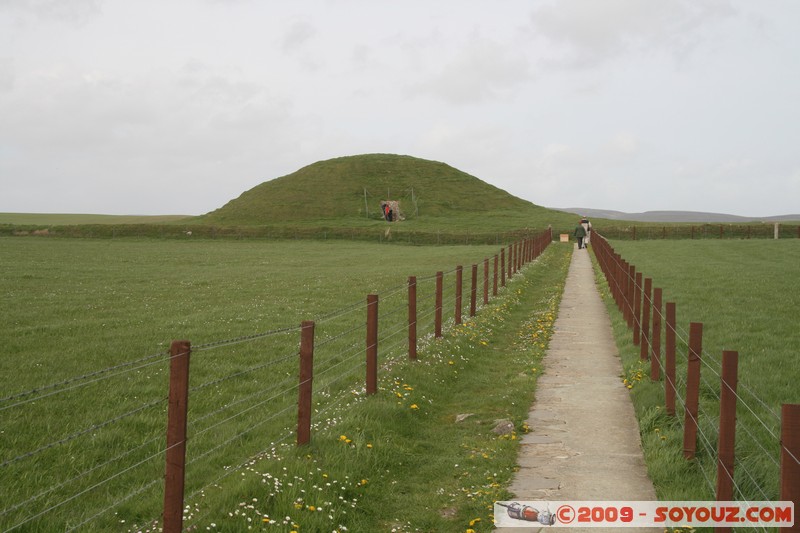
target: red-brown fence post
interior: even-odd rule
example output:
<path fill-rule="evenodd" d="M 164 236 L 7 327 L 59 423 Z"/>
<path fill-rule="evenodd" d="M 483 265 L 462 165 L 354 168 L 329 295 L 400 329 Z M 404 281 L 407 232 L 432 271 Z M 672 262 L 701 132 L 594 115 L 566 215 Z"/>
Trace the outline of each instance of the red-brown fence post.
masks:
<path fill-rule="evenodd" d="M 303 321 L 301 324 L 300 357 L 298 400 L 297 445 L 307 444 L 310 440 L 312 397 L 313 365 L 314 339 L 315 321 Z"/>
<path fill-rule="evenodd" d="M 489 262 L 488 258 L 484 258 L 484 267 L 483 271 L 484 271 L 483 295 L 483 304 L 487 305 L 489 301 Z"/>
<path fill-rule="evenodd" d="M 650 351 L 650 340 L 651 336 L 650 329 L 650 316 L 652 304 L 651 300 L 652 284 L 652 278 L 646 278 L 645 281 L 644 290 L 642 298 L 642 330 L 640 342 L 640 360 L 646 360 Z"/>
<path fill-rule="evenodd" d="M 660 378 L 661 335 L 662 325 L 662 288 L 655 288 L 653 292 L 653 314 L 652 325 L 651 348 L 650 361 L 651 359 L 651 381 L 658 381 Z"/>
<path fill-rule="evenodd" d="M 442 319 L 443 297 L 443 272 L 439 270 L 436 274 L 435 313 L 435 338 L 439 338 L 442 337 Z"/>
<path fill-rule="evenodd" d="M 366 394 L 370 395 L 377 392 L 377 363 L 378 341 L 378 295 L 374 294 L 367 295 L 367 323 L 366 346 Z"/>
<path fill-rule="evenodd" d="M 477 269 L 477 264 L 473 264 L 472 267 L 471 291 L 470 292 L 470 307 L 469 316 L 471 317 L 475 316 L 476 312 L 476 308 L 477 278 L 478 274 Z"/>
<path fill-rule="evenodd" d="M 628 266 L 627 276 L 624 278 L 625 282 L 623 285 L 623 312 L 629 328 L 633 328 L 637 325 L 634 322 L 634 304 L 635 290 L 636 268 L 633 264 Z M 625 275 L 624 268 L 622 274 Z"/>
<path fill-rule="evenodd" d="M 721 378 L 719 431 L 716 493 L 717 501 L 733 501 L 734 462 L 735 458 L 736 406 L 737 400 L 736 396 L 738 367 L 738 351 L 723 351 Z M 733 531 L 729 526 L 725 528 L 715 528 L 715 531 Z"/>
<path fill-rule="evenodd" d="M 635 346 L 639 346 L 641 337 L 641 322 L 642 300 L 641 293 L 642 295 L 642 278 L 643 276 L 641 272 L 637 272 L 635 276 L 634 291 L 634 304 L 633 311 L 634 309 L 633 326 L 633 342 Z"/>
<path fill-rule="evenodd" d="M 454 315 L 455 324 L 462 324 L 462 305 L 463 283 L 463 268 L 461 264 L 456 267 L 456 283 L 455 306 L 455 317 Z"/>
<path fill-rule="evenodd" d="M 695 454 L 698 426 L 697 415 L 698 417 L 700 372 L 702 345 L 702 323 L 690 323 L 689 350 L 688 354 L 684 430 L 683 450 L 685 459 L 693 459 Z"/>
<path fill-rule="evenodd" d="M 785 530 L 795 532 L 800 531 L 800 520 L 797 515 L 800 504 L 800 404 L 783 404 L 781 409 L 780 466 L 780 501 L 793 501 L 795 508 L 794 526 Z"/>
<path fill-rule="evenodd" d="M 417 307 L 416 284 L 416 276 L 410 276 L 408 280 L 408 353 L 409 359 L 416 360 L 417 356 Z"/>
<path fill-rule="evenodd" d="M 668 415 L 675 416 L 676 380 L 676 306 L 674 302 L 666 302 L 665 357 L 665 409 Z"/>
<path fill-rule="evenodd" d="M 508 276 L 509 280 L 511 278 L 513 274 L 512 270 L 513 260 L 514 255 L 513 252 L 513 244 L 508 245 Z"/>
<path fill-rule="evenodd" d="M 493 297 L 498 295 L 498 259 L 499 261 L 498 255 L 494 254 L 493 273 L 493 288 L 492 293 Z"/>
<path fill-rule="evenodd" d="M 189 366 L 191 350 L 191 343 L 187 340 L 176 340 L 171 343 L 170 352 L 170 366 L 167 437 L 165 483 L 163 521 L 163 532 L 168 533 L 179 533 L 182 529 L 185 476 L 186 440 L 189 382 Z"/>
<path fill-rule="evenodd" d="M 505 288 L 506 280 L 505 257 L 505 247 L 501 248 L 500 259 L 501 281 L 501 286 Z"/>

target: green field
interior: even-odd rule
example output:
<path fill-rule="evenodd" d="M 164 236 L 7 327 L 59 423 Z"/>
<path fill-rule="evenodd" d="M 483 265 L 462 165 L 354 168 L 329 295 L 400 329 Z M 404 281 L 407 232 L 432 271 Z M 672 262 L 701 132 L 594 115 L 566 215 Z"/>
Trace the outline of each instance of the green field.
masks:
<path fill-rule="evenodd" d="M 404 372 L 403 380 L 414 380 L 421 412 L 430 412 L 423 402 L 439 397 L 454 403 L 452 410 L 480 400 L 468 389 L 431 390 L 438 380 L 452 380 L 460 369 L 468 379 L 471 354 L 492 348 L 475 340 L 491 339 L 493 328 L 513 313 L 517 318 L 501 329 L 506 343 L 515 338 L 523 320 L 552 309 L 565 273 L 567 246 L 546 260 L 557 268 L 539 269 L 517 282 L 519 289 L 500 291 L 504 295 L 482 327 L 476 321 L 457 331 L 452 326 L 455 265 L 469 266 L 500 251 L 496 246 L 407 247 L 350 243 L 229 241 L 93 240 L 17 238 L 0 238 L 3 256 L 0 286 L 4 301 L 0 334 L 4 344 L 0 406 L 3 480 L 0 484 L 3 530 L 18 524 L 26 531 L 128 529 L 127 524 L 147 524 L 160 515 L 168 363 L 164 354 L 172 338 L 190 338 L 194 347 L 191 375 L 189 461 L 186 493 L 210 520 L 226 518 L 236 491 L 214 502 L 203 498 L 252 457 L 268 457 L 280 448 L 291 456 L 292 420 L 296 412 L 296 355 L 300 320 L 317 319 L 315 406 L 320 413 L 364 394 L 356 385 L 363 374 L 364 304 L 367 292 L 380 294 L 381 359 L 402 361 L 405 352 L 406 284 L 408 275 L 419 276 L 421 343 L 440 365 Z M 454 346 L 431 343 L 434 274 L 437 270 L 445 271 L 445 306 Z M 504 390 L 486 392 L 485 399 L 500 394 L 495 406 L 486 406 L 480 421 L 511 408 L 522 421 L 528 405 L 511 401 Z M 382 409 L 409 392 L 384 375 Z M 504 367 L 475 369 L 485 389 L 512 370 Z M 326 468 L 342 482 L 354 466 L 334 454 Z M 486 448 L 499 446 L 505 458 L 504 477 L 510 476 L 515 448 L 494 439 Z M 328 431 L 346 416 L 368 416 L 347 408 L 343 414 L 317 422 L 316 431 Z M 362 517 L 366 502 L 348 516 L 336 511 L 342 524 L 379 519 Z M 382 437 L 376 424 L 374 442 L 376 448 L 396 431 L 422 431 L 402 424 Z M 269 507 L 289 514 L 295 503 L 279 500 Z M 391 458 L 378 453 L 379 462 L 358 465 L 391 467 Z M 517 386 L 531 391 L 530 370 Z M 451 365 L 445 349 L 462 353 Z M 357 425 L 347 432 L 362 435 L 367 428 Z M 292 467 L 299 473 L 309 468 L 302 461 Z M 374 492 L 372 503 L 389 497 Z M 447 434 L 437 419 L 432 425 Z M 544 345 L 530 348 L 540 355 Z M 456 445 L 453 454 L 467 453 Z M 347 488 L 362 493 L 364 486 Z M 520 306 L 519 299 L 536 305 Z"/>
<path fill-rule="evenodd" d="M 240 531 L 245 524 L 267 531 L 379 530 L 491 531 L 488 504 L 503 497 L 515 463 L 516 442 L 489 433 L 494 419 L 508 417 L 521 433 L 539 366 L 552 325 L 572 245 L 554 245 L 474 318 L 457 327 L 453 323 L 455 265 L 464 265 L 467 294 L 470 266 L 500 251 L 498 246 L 393 246 L 352 242 L 126 239 L 0 238 L 1 337 L 4 345 L 0 391 L 1 529 L 18 531 L 87 530 L 156 531 L 161 505 L 168 363 L 165 354 L 171 339 L 188 338 L 193 344 L 191 379 L 186 524 L 201 529 Z M 651 383 L 616 309 L 612 319 L 637 412 L 649 471 L 662 500 L 713 499 L 719 357 L 723 348 L 740 351 L 740 405 L 737 444 L 737 498 L 777 500 L 778 409 L 782 402 L 798 402 L 793 312 L 800 303 L 790 280 L 800 261 L 800 240 L 662 241 L 612 241 L 616 249 L 663 289 L 665 300 L 678 303 L 679 356 L 685 357 L 688 322 L 701 321 L 705 325 L 700 444 L 695 462 L 681 459 L 681 408 L 676 421 L 663 413 L 663 382 Z M 297 325 L 308 318 L 318 322 L 312 445 L 295 449 Z M 364 304 L 368 292 L 380 294 L 380 357 L 382 368 L 378 395 L 366 399 L 363 388 Z M 421 365 L 405 362 L 407 276 L 419 276 Z M 445 340 L 432 341 L 434 274 L 444 270 Z M 459 413 L 476 413 L 466 425 L 452 424 Z"/>
<path fill-rule="evenodd" d="M 643 444 L 649 469 L 661 499 L 672 500 L 713 499 L 715 491 L 717 430 L 719 412 L 720 362 L 723 349 L 739 352 L 735 495 L 740 500 L 777 500 L 780 421 L 780 404 L 800 402 L 796 361 L 798 336 L 794 315 L 800 304 L 800 294 L 793 281 L 800 264 L 800 240 L 724 241 L 610 241 L 616 251 L 663 290 L 664 302 L 676 302 L 678 338 L 678 378 L 681 388 L 685 383 L 689 322 L 703 322 L 703 348 L 701 374 L 700 434 L 696 461 L 688 462 L 681 457 L 683 410 L 679 401 L 676 420 L 664 414 L 663 380 L 652 384 L 649 379 L 649 364 L 639 364 L 639 348 L 632 345 L 631 335 L 615 307 L 611 310 L 615 331 L 640 422 Z M 610 309 L 614 301 L 608 298 Z"/>
<path fill-rule="evenodd" d="M 82 225 L 95 224 L 158 224 L 172 222 L 188 218 L 188 215 L 113 215 L 91 214 L 57 214 L 35 213 L 0 213 L 0 224 L 6 224 L 22 226 Z"/>

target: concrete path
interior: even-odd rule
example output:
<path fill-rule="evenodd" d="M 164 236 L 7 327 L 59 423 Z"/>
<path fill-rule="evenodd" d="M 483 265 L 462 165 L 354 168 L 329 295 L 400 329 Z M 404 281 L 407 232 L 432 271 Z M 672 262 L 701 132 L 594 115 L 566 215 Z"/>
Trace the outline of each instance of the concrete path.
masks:
<path fill-rule="evenodd" d="M 527 421 L 531 431 L 521 439 L 521 449 L 518 459 L 520 467 L 510 488 L 517 501 L 593 501 L 656 500 L 654 488 L 646 472 L 640 442 L 638 425 L 628 391 L 621 382 L 622 368 L 612 333 L 610 320 L 595 284 L 589 251 L 575 247 L 553 335 L 544 361 L 544 373 L 539 377 L 535 399 Z M 533 523 L 530 528 L 497 528 L 503 532 L 535 532 L 550 529 Z M 646 531 L 661 532 L 664 528 L 616 528 L 623 532 Z M 606 528 L 572 528 L 564 531 L 609 532 Z"/>

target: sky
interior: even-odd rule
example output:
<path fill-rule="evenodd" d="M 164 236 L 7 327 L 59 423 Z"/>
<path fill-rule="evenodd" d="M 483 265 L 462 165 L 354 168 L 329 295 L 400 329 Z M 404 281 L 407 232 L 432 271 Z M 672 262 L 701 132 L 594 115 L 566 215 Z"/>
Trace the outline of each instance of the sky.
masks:
<path fill-rule="evenodd" d="M 793 0 L 296 0 L 0 0 L 0 212 L 136 214 L 202 214 L 217 208 L 255 186 L 321 160 L 367 153 L 394 153 L 441 161 L 538 205 L 627 211 L 681 210 L 764 216 L 800 213 L 800 2 Z"/>

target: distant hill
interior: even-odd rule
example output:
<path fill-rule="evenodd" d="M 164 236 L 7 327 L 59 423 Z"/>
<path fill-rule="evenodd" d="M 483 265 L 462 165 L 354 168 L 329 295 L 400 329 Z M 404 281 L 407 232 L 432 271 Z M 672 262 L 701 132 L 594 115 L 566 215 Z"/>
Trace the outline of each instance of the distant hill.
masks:
<path fill-rule="evenodd" d="M 746 217 L 726 214 L 688 211 L 650 211 L 639 213 L 628 213 L 617 211 L 586 208 L 572 208 L 553 208 L 558 210 L 598 219 L 650 222 L 677 223 L 737 223 L 760 222 L 793 222 L 800 221 L 800 214 L 759 217 Z"/>
<path fill-rule="evenodd" d="M 571 215 L 550 210 L 514 196 L 475 177 L 443 163 L 404 155 L 382 154 L 368 154 L 336 158 L 308 165 L 291 174 L 264 182 L 197 220 L 203 223 L 225 225 L 261 225 L 291 223 L 349 225 L 382 222 L 379 203 L 383 200 L 398 200 L 408 226 L 424 225 L 425 221 L 435 221 L 438 228 L 464 223 L 464 229 L 481 229 L 482 220 L 491 219 L 510 228 L 537 227 L 560 223 L 572 219 Z"/>

